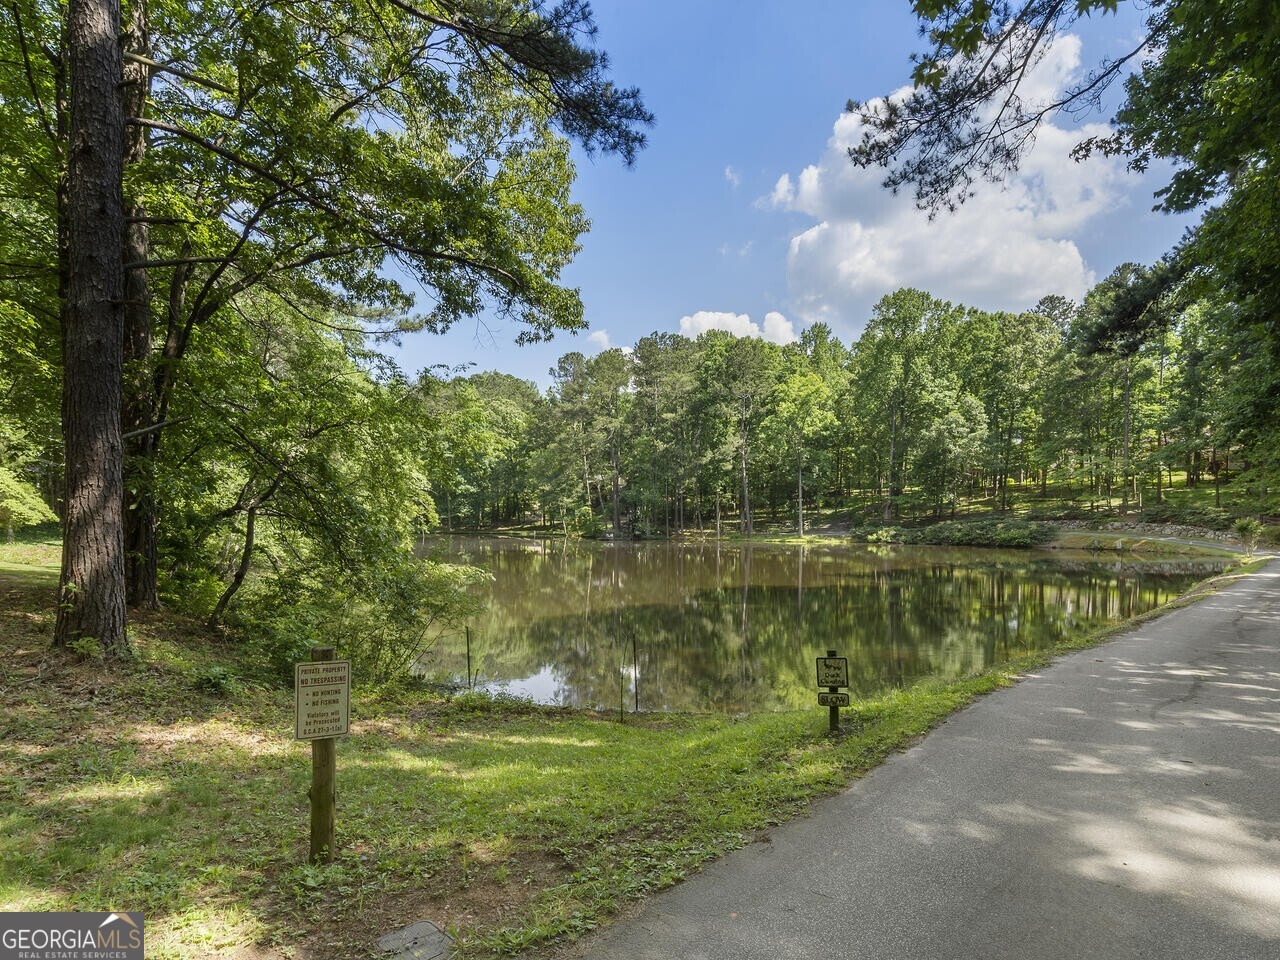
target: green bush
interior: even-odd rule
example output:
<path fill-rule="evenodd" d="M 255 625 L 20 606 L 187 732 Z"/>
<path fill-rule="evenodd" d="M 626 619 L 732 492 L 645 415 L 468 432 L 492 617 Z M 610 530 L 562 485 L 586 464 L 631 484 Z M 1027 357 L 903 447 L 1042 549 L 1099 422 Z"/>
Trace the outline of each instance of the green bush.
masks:
<path fill-rule="evenodd" d="M 919 528 L 902 528 L 889 526 L 855 527 L 849 534 L 854 541 L 875 544 L 895 543 L 964 546 L 1024 548 L 1052 540 L 1057 532 L 1051 524 L 1012 518 L 987 518 L 989 519 L 947 521 Z"/>
<path fill-rule="evenodd" d="M 314 603 L 296 599 L 277 589 L 269 589 L 251 594 L 240 604 L 229 610 L 226 621 L 238 641 L 243 645 L 245 657 L 264 678 L 276 683 L 286 684 L 292 681 L 295 663 L 310 659 L 310 650 L 313 646 L 334 645 L 335 639 L 327 628 L 331 612 Z"/>
<path fill-rule="evenodd" d="M 875 531 L 867 535 L 866 540 L 869 543 L 889 543 L 900 542 L 902 538 L 900 533 L 895 527 L 889 526 Z"/>
<path fill-rule="evenodd" d="M 1055 529 L 1047 523 L 1010 518 L 1006 519 L 990 519 L 943 522 L 909 533 L 908 542 L 943 545 L 1025 548 L 1052 540 L 1055 535 Z"/>
<path fill-rule="evenodd" d="M 226 696 L 237 692 L 243 688 L 243 683 L 228 667 L 220 665 L 213 665 L 194 670 L 191 675 L 192 684 L 200 691 L 218 696 Z"/>
<path fill-rule="evenodd" d="M 581 537 L 592 539 L 597 539 L 603 536 L 605 529 L 603 521 L 588 505 L 578 508 L 574 518 L 574 525 L 576 530 Z"/>
<path fill-rule="evenodd" d="M 855 542 L 877 544 L 882 544 L 902 542 L 902 533 L 897 527 L 875 525 L 877 526 L 855 526 L 850 531 L 850 538 Z"/>
<path fill-rule="evenodd" d="M 1260 535 L 1264 529 L 1262 522 L 1253 517 L 1243 517 L 1236 520 L 1232 526 L 1232 530 L 1239 538 L 1245 550 L 1246 558 L 1251 558 L 1256 547 Z"/>

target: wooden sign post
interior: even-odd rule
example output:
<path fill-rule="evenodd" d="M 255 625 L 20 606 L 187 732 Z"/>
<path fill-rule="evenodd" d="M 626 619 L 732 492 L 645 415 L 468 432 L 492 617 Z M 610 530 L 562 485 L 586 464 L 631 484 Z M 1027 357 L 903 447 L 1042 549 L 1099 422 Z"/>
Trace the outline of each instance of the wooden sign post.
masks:
<path fill-rule="evenodd" d="M 828 688 L 825 692 L 818 692 L 818 704 L 829 706 L 829 733 L 836 733 L 839 729 L 839 707 L 849 705 L 850 701 L 849 694 L 839 692 L 839 688 L 848 686 L 848 663 L 847 658 L 837 656 L 837 651 L 828 649 L 826 657 L 819 657 L 816 661 L 818 686 Z"/>
<path fill-rule="evenodd" d="M 349 733 L 350 661 L 335 661 L 333 646 L 312 647 L 310 663 L 295 664 L 295 738 L 312 741 L 312 772 L 310 796 L 310 860 L 314 863 L 327 863 L 333 859 L 335 843 L 336 801 L 336 737 Z"/>

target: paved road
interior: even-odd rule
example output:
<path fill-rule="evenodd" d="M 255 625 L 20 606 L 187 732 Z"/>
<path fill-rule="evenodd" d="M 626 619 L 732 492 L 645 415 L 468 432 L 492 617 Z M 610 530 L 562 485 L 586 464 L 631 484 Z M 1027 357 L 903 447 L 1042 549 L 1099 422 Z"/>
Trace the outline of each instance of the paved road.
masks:
<path fill-rule="evenodd" d="M 1218 594 L 1099 647 L 1064 658 L 1030 679 L 982 700 L 839 795 L 815 805 L 812 815 L 772 831 L 771 839 L 731 854 L 574 950 L 589 960 L 909 960 L 1143 958 L 1162 960 L 1280 960 L 1280 561 Z"/>

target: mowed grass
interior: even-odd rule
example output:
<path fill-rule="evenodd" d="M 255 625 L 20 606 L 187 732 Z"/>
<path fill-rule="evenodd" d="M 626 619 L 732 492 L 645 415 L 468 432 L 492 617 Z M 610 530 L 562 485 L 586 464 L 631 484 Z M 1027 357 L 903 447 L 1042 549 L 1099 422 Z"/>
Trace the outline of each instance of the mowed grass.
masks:
<path fill-rule="evenodd" d="M 61 535 L 57 524 L 47 524 L 18 531 L 13 542 L 6 542 L 0 531 L 0 597 L 7 586 L 24 587 L 38 587 L 56 583 L 61 555 Z"/>
<path fill-rule="evenodd" d="M 850 707 L 838 737 L 826 735 L 826 710 L 742 717 L 640 715 L 617 718 L 474 695 L 445 699 L 412 689 L 362 690 L 353 700 L 353 733 L 338 744 L 338 858 L 324 868 L 306 864 L 310 747 L 292 740 L 292 694 L 234 678 L 239 648 L 171 615 L 139 618 L 132 624 L 137 660 L 111 667 L 50 654 L 53 586 L 14 591 L 0 613 L 0 677 L 6 708 L 0 719 L 0 910 L 144 910 L 150 957 L 357 957 L 370 955 L 379 935 L 425 917 L 450 930 L 465 958 L 510 954 L 577 936 L 598 925 L 628 902 L 677 881 L 780 821 L 803 813 L 810 799 L 836 790 L 973 699 L 1006 684 L 1047 657 L 1025 658 L 953 684 L 925 683 Z"/>

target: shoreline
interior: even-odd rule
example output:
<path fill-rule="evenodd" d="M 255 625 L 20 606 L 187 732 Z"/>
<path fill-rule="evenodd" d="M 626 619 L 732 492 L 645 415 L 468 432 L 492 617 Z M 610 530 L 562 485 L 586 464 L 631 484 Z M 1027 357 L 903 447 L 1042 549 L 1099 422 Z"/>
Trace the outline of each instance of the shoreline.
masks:
<path fill-rule="evenodd" d="M 1200 530 L 1198 537 L 1178 536 L 1123 529 L 1105 529 L 1063 525 L 1058 527 L 1053 540 L 1028 546 L 964 545 L 917 543 L 906 544 L 886 543 L 877 546 L 963 546 L 968 549 L 981 549 L 1031 551 L 1069 548 L 1105 552 L 1141 552 L 1145 546 L 1161 544 L 1188 550 L 1166 549 L 1168 555 L 1235 556 L 1245 552 L 1238 542 L 1230 539 L 1216 539 L 1211 535 L 1226 536 L 1218 531 Z M 759 533 L 748 536 L 734 533 L 719 536 L 706 532 L 686 532 L 668 537 L 662 536 L 631 539 L 567 537 L 560 531 L 522 528 L 501 528 L 490 530 L 458 530 L 430 534 L 430 538 L 472 537 L 523 540 L 551 540 L 603 545 L 634 545 L 672 543 L 769 544 L 802 546 L 831 545 L 868 546 L 867 542 L 852 539 L 848 528 L 807 533 L 802 537 L 792 533 Z M 1255 555 L 1262 556 L 1267 550 L 1257 550 Z"/>

